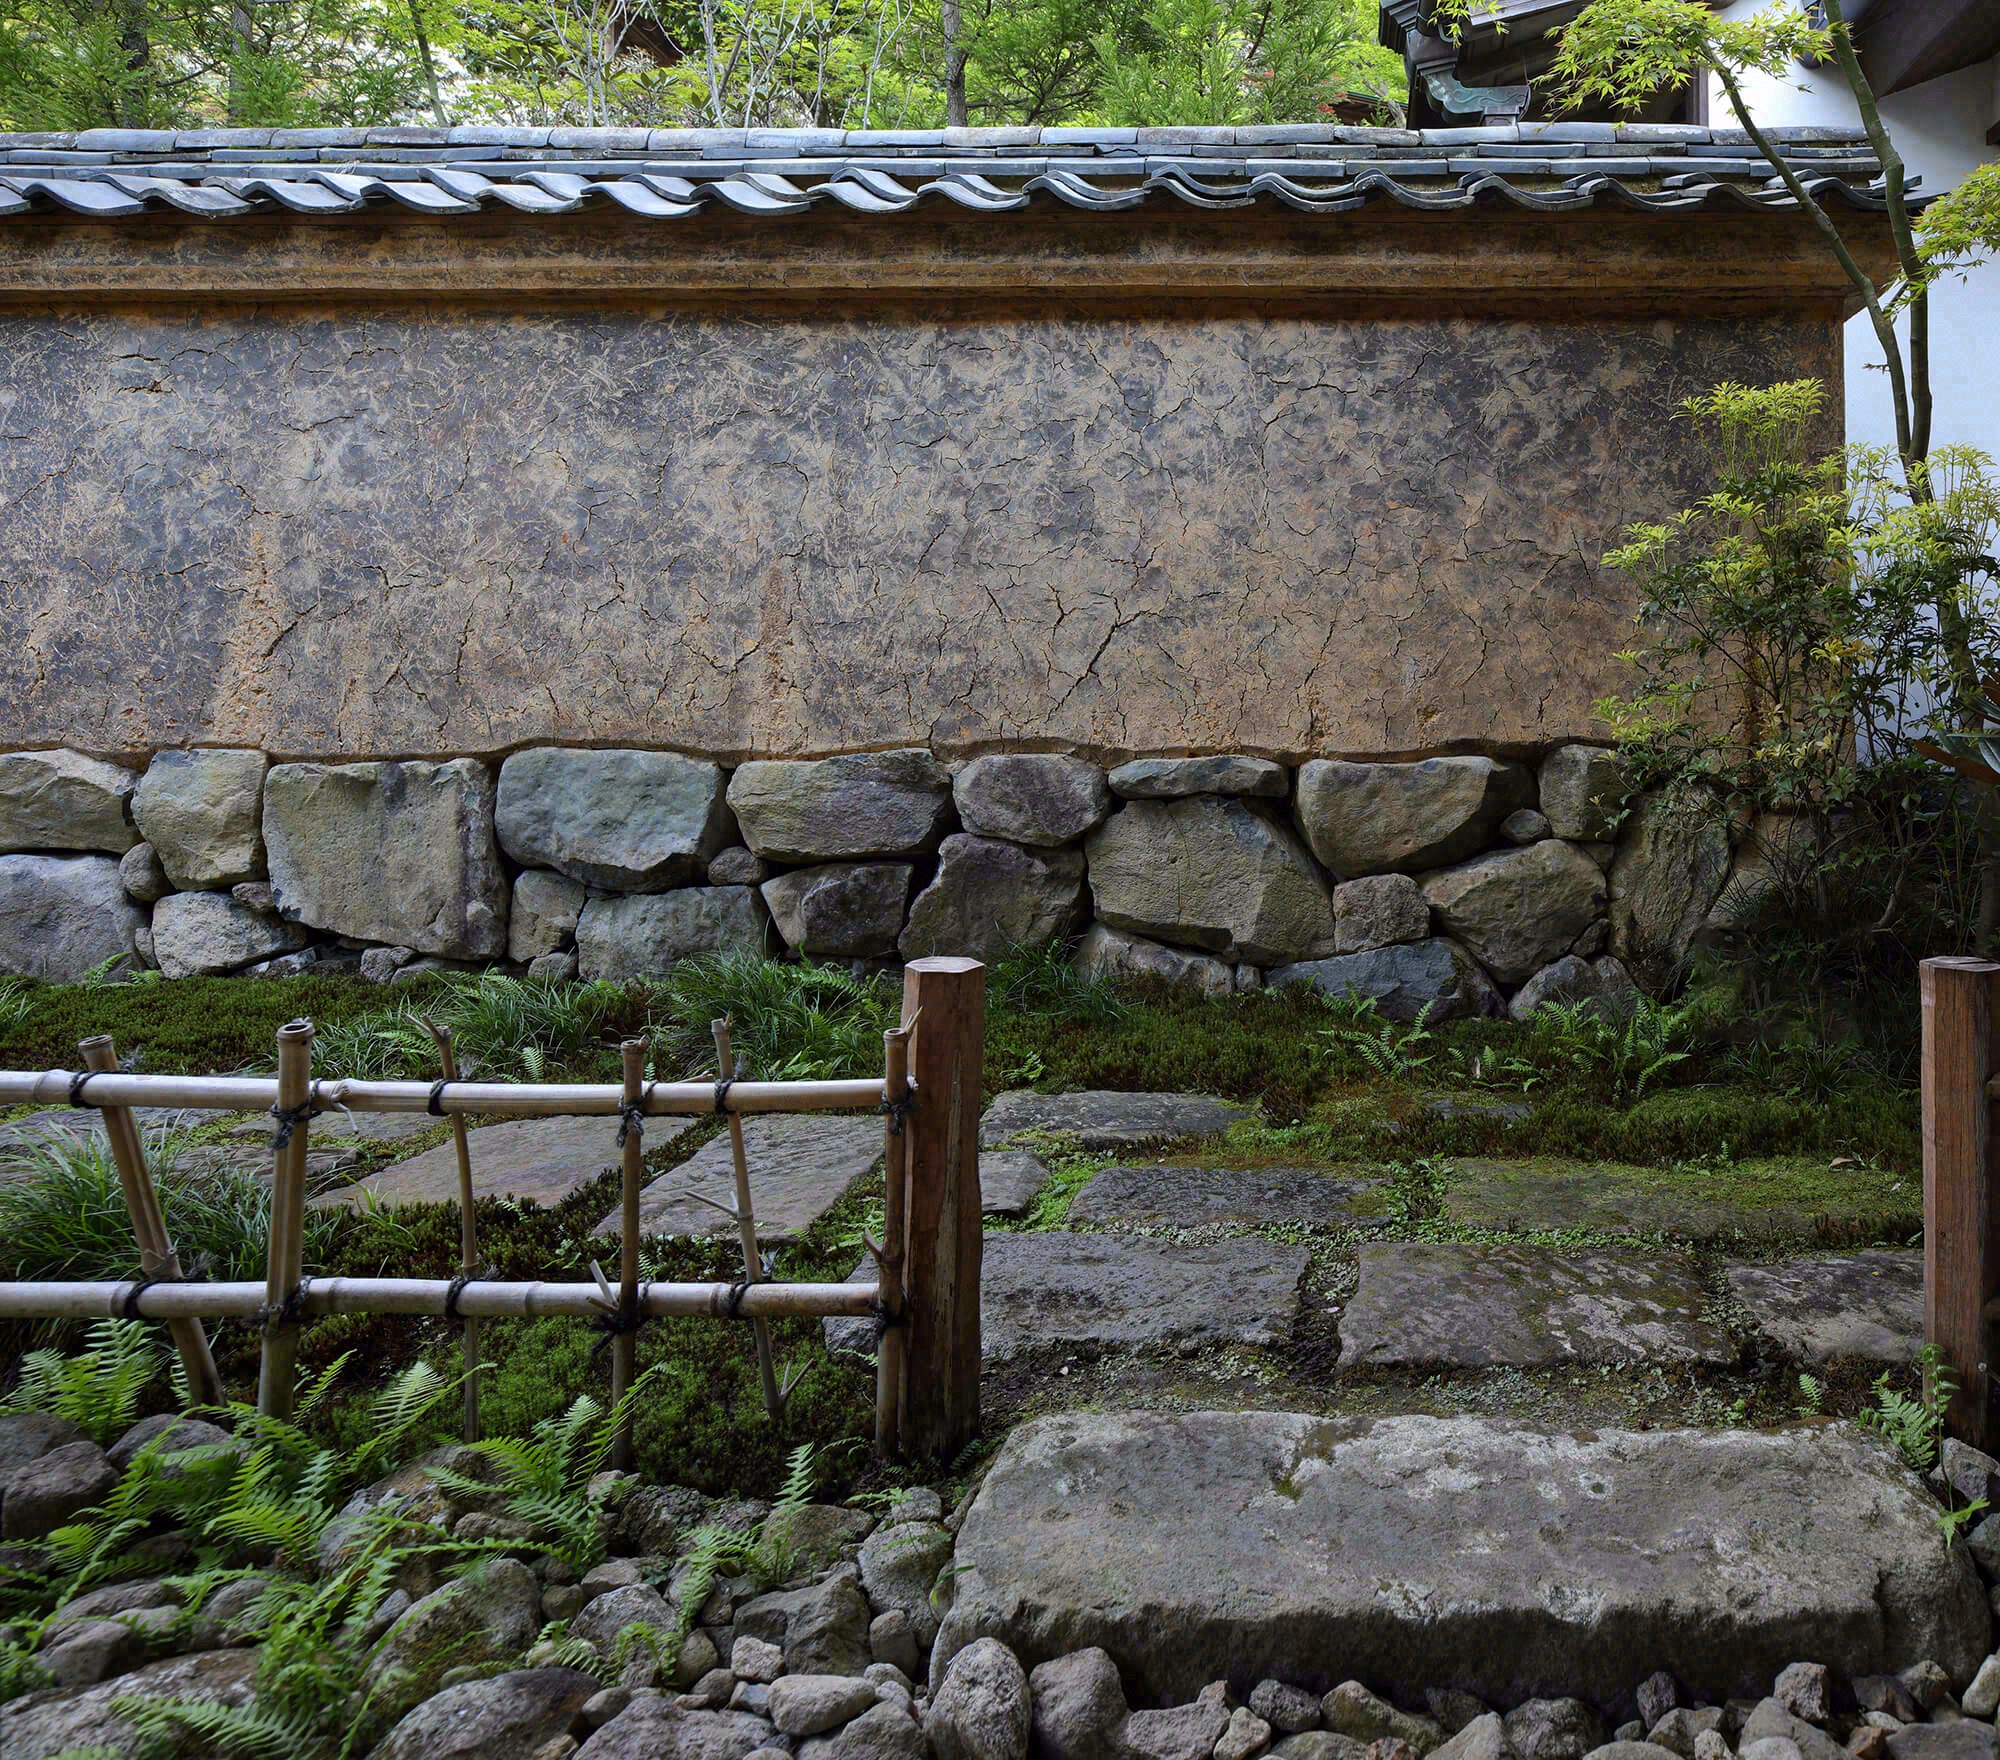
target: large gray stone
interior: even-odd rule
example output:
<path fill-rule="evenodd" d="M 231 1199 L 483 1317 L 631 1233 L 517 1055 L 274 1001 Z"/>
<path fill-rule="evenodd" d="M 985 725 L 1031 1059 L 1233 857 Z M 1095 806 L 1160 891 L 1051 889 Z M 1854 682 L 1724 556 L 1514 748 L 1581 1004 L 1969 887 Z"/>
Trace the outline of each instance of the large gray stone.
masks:
<path fill-rule="evenodd" d="M 57 1448 L 85 1439 L 79 1427 L 70 1420 L 42 1412 L 0 1414 L 0 1496 L 17 1470 Z"/>
<path fill-rule="evenodd" d="M 139 931 L 146 925 L 145 914 L 126 897 L 117 860 L 107 856 L 62 856 L 21 854 L 0 856 L 0 973 L 38 977 L 56 983 L 69 983 L 122 954 L 128 961 L 113 975 L 129 977 Z"/>
<path fill-rule="evenodd" d="M 553 1117 L 520 1119 L 471 1129 L 466 1135 L 475 1200 L 492 1198 L 543 1206 L 554 1206 L 619 1164 L 621 1152 L 616 1141 L 617 1119 L 610 1117 Z M 457 1202 L 460 1192 L 455 1144 L 448 1142 L 382 1169 L 353 1184 L 317 1195 L 311 1202 L 319 1208 L 340 1205 L 395 1208 L 415 1204 Z M 674 1141 L 697 1122 L 690 1118 L 657 1116 L 646 1118 L 643 1143 L 649 1151 Z"/>
<path fill-rule="evenodd" d="M 500 767 L 495 826 L 502 849 L 523 866 L 552 869 L 589 886 L 625 892 L 653 892 L 687 884 L 699 877 L 708 859 L 731 842 L 721 766 L 669 752 L 539 747 L 511 754 Z"/>
<path fill-rule="evenodd" d="M 1503 818 L 1532 800 L 1533 782 L 1520 766 L 1483 757 L 1435 757 L 1412 763 L 1360 763 L 1338 760 L 1310 760 L 1299 772 L 1296 806 L 1297 819 L 1314 854 L 1340 879 L 1389 871 L 1415 873 L 1460 861 L 1490 844 Z"/>
<path fill-rule="evenodd" d="M 154 848 L 168 877 L 180 889 L 220 889 L 264 876 L 266 863 L 261 824 L 262 793 L 267 766 L 263 752 L 252 749 L 199 748 L 190 750 L 163 750 L 155 754 L 133 793 L 132 812 L 140 832 Z"/>
<path fill-rule="evenodd" d="M 1333 892 L 1336 932 L 1336 951 L 1341 954 L 1364 952 L 1387 946 L 1420 941 L 1430 936 L 1430 904 L 1414 879 L 1399 873 L 1363 877 L 1337 885 Z"/>
<path fill-rule="evenodd" d="M 1067 1216 L 1072 1225 L 1187 1229 L 1220 1226 L 1245 1229 L 1295 1225 L 1331 1229 L 1351 1227 L 1386 1217 L 1388 1181 L 1344 1178 L 1321 1170 L 1271 1167 L 1248 1169 L 1118 1166 L 1099 1172 L 1071 1202 Z"/>
<path fill-rule="evenodd" d="M 744 1121 L 743 1132 L 759 1240 L 778 1244 L 797 1238 L 865 1176 L 882 1156 L 883 1130 L 878 1119 L 803 1114 L 752 1116 Z M 653 1181 L 641 1195 L 641 1227 L 647 1235 L 702 1236 L 735 1231 L 730 1218 L 686 1195 L 691 1189 L 716 1202 L 733 1202 L 733 1154 L 727 1134 L 711 1140 L 689 1160 Z M 599 1234 L 615 1234 L 620 1222 L 616 1209 L 599 1224 Z"/>
<path fill-rule="evenodd" d="M 1605 912 L 1605 881 L 1597 865 L 1569 844 L 1551 838 L 1526 847 L 1493 852 L 1425 877 L 1423 891 L 1446 933 L 1462 942 L 1501 984 L 1520 984 L 1567 950 L 1579 935 Z"/>
<path fill-rule="evenodd" d="M 1074 1137 L 1081 1148 L 1092 1150 L 1123 1149 L 1156 1142 L 1221 1135 L 1235 1122 L 1255 1116 L 1256 1108 L 1201 1095 L 1095 1090 L 1049 1096 L 1018 1089 L 997 1096 L 981 1118 L 980 1147 L 996 1147 L 1023 1133 L 1040 1132 Z"/>
<path fill-rule="evenodd" d="M 1726 826 L 1719 812 L 1703 798 L 1680 801 L 1651 796 L 1639 803 L 1609 874 L 1611 948 L 1641 985 L 1656 991 L 1670 987 L 1679 975 L 1694 940 L 1730 873 L 1730 850 Z"/>
<path fill-rule="evenodd" d="M 1807 1363 L 1818 1364 L 1849 1355 L 1890 1363 L 1915 1363 L 1924 1337 L 1922 1251 L 1878 1250 L 1768 1263 L 1736 1263 L 1727 1268 L 1731 1292 L 1766 1338 Z"/>
<path fill-rule="evenodd" d="M 1106 817 L 1114 803 L 1103 771 L 1083 760 L 1068 756 L 1036 754 L 997 754 L 972 760 L 958 771 L 953 782 L 953 798 L 967 832 L 1033 846 L 1051 848 L 1076 841 Z"/>
<path fill-rule="evenodd" d="M 151 922 L 156 962 L 161 973 L 169 979 L 236 971 L 248 965 L 303 946 L 309 937 L 300 925 L 252 911 L 224 892 L 177 892 L 158 901 Z"/>
<path fill-rule="evenodd" d="M 1203 796 L 1167 801 L 1143 800 L 1131 803 L 1093 831 L 1085 843 L 1095 916 L 1117 929 L 1206 950 L 1237 962 L 1266 965 L 1311 958 L 1334 950 L 1334 928 L 1329 891 L 1306 851 L 1290 831 L 1242 799 Z"/>
<path fill-rule="evenodd" d="M 411 1710 L 373 1751 L 370 1760 L 529 1760 L 546 1741 L 567 1734 L 586 1701 L 603 1688 L 595 1676 L 574 1669 L 555 1667 L 512 1671 L 448 1688 Z"/>
<path fill-rule="evenodd" d="M 258 1652 L 251 1649 L 227 1649 L 174 1658 L 77 1690 L 31 1693 L 0 1706 L 0 1752 L 10 1760 L 56 1760 L 57 1756 L 85 1753 L 114 1760 L 137 1760 L 158 1750 L 114 1704 L 118 1700 L 203 1702 L 243 1709 L 253 1703 Z"/>
<path fill-rule="evenodd" d="M 751 1636 L 782 1647 L 786 1671 L 798 1673 L 860 1674 L 872 1661 L 868 1640 L 872 1614 L 853 1572 L 837 1572 L 824 1581 L 801 1589 L 772 1592 L 737 1605 L 734 1629 L 737 1636 Z"/>
<path fill-rule="evenodd" d="M 668 893 L 591 898 L 583 907 L 576 930 L 579 975 L 585 979 L 654 977 L 664 974 L 678 961 L 701 954 L 737 952 L 764 953 L 771 937 L 767 910 L 755 887 L 692 887 Z"/>
<path fill-rule="evenodd" d="M 977 1639 L 957 1651 L 941 1674 L 925 1718 L 925 1729 L 939 1760 L 1027 1760 L 1031 1719 L 1029 1683 L 1020 1663 L 1005 1645 L 990 1638 Z"/>
<path fill-rule="evenodd" d="M 1933 1656 L 1960 1680 L 1984 1657 L 1990 1617 L 1970 1559 L 1935 1542 L 1936 1505 L 1888 1445 L 1844 1423 L 1781 1431 L 1542 1432 L 1514 1421 L 1413 1416 L 1351 1421 L 1272 1412 L 1075 1413 L 1035 1420 L 1012 1432 L 957 1535 L 955 1593 L 933 1657 L 949 1658 L 978 1635 L 999 1636 L 1029 1665 L 1094 1644 L 1110 1653 L 1138 1698 L 1168 1703 L 1189 1698 L 1224 1659 L 1239 1682 L 1271 1677 L 1320 1690 L 1351 1674 L 1405 1700 L 1446 1679 L 1499 1704 L 1574 1693 L 1606 1705 L 1624 1702 L 1647 1666 L 1665 1667 L 1698 1699 L 1756 1696 L 1804 1646 L 1841 1674 L 1866 1673 Z"/>
<path fill-rule="evenodd" d="M 444 1672 L 453 1667 L 513 1661 L 527 1649 L 540 1627 L 540 1585 L 526 1565 L 505 1556 L 486 1560 L 471 1574 L 420 1598 L 393 1625 L 370 1660 L 363 1679 L 372 1724 L 378 1731 L 387 1729 L 437 1691 Z"/>
<path fill-rule="evenodd" d="M 1085 915 L 1084 859 L 1080 851 L 1028 848 L 989 837 L 955 834 L 942 840 L 937 874 L 915 899 L 898 946 L 905 959 L 939 954 L 998 960 L 1017 947 L 1039 945 L 1069 937 Z"/>
<path fill-rule="evenodd" d="M 751 761 L 740 766 L 731 778 L 727 797 L 749 848 L 767 860 L 791 863 L 918 855 L 934 850 L 951 820 L 952 779 L 944 767 L 919 747 L 884 752 L 850 754 L 814 761 Z"/>
<path fill-rule="evenodd" d="M 1468 953 L 1445 937 L 1283 966 L 1268 974 L 1270 985 L 1311 984 L 1331 998 L 1351 993 L 1373 1000 L 1384 1019 L 1412 1022 L 1428 1004 L 1431 1022 L 1498 1012 L 1503 1005 L 1488 979 Z"/>
<path fill-rule="evenodd" d="M 877 1529 L 861 1546 L 858 1560 L 863 1588 L 874 1612 L 896 1611 L 906 1615 L 921 1647 L 927 1650 L 935 1638 L 940 1617 L 931 1595 L 941 1571 L 952 1561 L 953 1539 L 940 1524 L 925 1522 L 898 1522 Z"/>
<path fill-rule="evenodd" d="M 1236 987 L 1236 968 L 1229 961 L 1127 934 L 1094 922 L 1080 940 L 1075 959 L 1077 970 L 1086 978 L 1114 982 L 1140 980 L 1160 983 L 1212 996 L 1231 995 Z"/>
<path fill-rule="evenodd" d="M 1205 794 L 1284 798 L 1289 792 L 1290 778 L 1285 766 L 1269 760 L 1239 755 L 1215 755 L 1199 757 L 1138 759 L 1119 766 L 1107 777 L 1111 791 L 1124 799 L 1174 798 Z"/>
<path fill-rule="evenodd" d="M 1025 1213 L 1048 1182 L 1051 1170 L 1038 1156 L 1027 1150 L 991 1150 L 981 1152 L 978 1161 L 982 1214 L 1016 1217 Z"/>
<path fill-rule="evenodd" d="M 135 845 L 120 858 L 119 867 L 121 881 L 127 894 L 135 903 L 150 904 L 172 891 L 173 885 L 152 846 L 143 842 Z"/>
<path fill-rule="evenodd" d="M 1626 787 L 1619 757 L 1612 749 L 1582 745 L 1569 745 L 1558 748 L 1542 760 L 1539 775 L 1539 806 L 1556 836 L 1581 842 L 1602 842 L 1614 837 Z"/>
<path fill-rule="evenodd" d="M 300 764 L 275 765 L 265 778 L 263 828 L 274 895 L 282 916 L 342 935 L 452 958 L 496 958 L 506 949 L 507 888 L 493 834 L 494 784 L 490 770 L 475 760 Z"/>
<path fill-rule="evenodd" d="M 903 924 L 913 870 L 908 862 L 833 863 L 788 871 L 764 882 L 760 892 L 779 933 L 793 950 L 812 955 L 845 958 L 885 956 L 894 953 Z"/>
<path fill-rule="evenodd" d="M 698 1711 L 681 1709 L 672 1697 L 659 1693 L 636 1694 L 626 1709 L 596 1730 L 575 1752 L 571 1760 L 743 1760 L 773 1740 L 772 1726 L 765 1720 L 737 1710 Z"/>
<path fill-rule="evenodd" d="M 131 770 L 66 749 L 0 753 L 0 854 L 39 851 L 102 852 L 120 856 L 140 840 L 127 811 L 137 778 Z"/>
<path fill-rule="evenodd" d="M 0 1536 L 8 1540 L 38 1539 L 72 1520 L 77 1514 L 101 1502 L 115 1488 L 120 1474 L 97 1443 L 84 1439 L 61 1444 L 38 1455 L 16 1468 L 6 1483 L 4 1501 L 0 1501 Z"/>
<path fill-rule="evenodd" d="M 1605 954 L 1591 961 L 1567 954 L 1535 973 L 1508 1003 L 1508 1013 L 1516 1022 L 1524 1022 L 1545 1005 L 1586 1006 L 1594 1013 L 1613 1021 L 1628 1019 L 1643 998 L 1619 959 Z"/>
<path fill-rule="evenodd" d="M 1621 1248 L 1564 1254 L 1539 1246 L 1411 1241 L 1364 1243 L 1359 1252 L 1359 1284 L 1340 1319 L 1343 1368 L 1550 1367 L 1574 1363 L 1661 1362 L 1719 1367 L 1735 1364 L 1739 1352 L 1723 1330 L 1704 1316 L 1708 1301 L 1697 1267 L 1679 1253 Z"/>
<path fill-rule="evenodd" d="M 573 946 L 580 913 L 587 899 L 586 887 L 567 876 L 545 870 L 527 870 L 516 877 L 512 894 L 509 930 L 509 958 L 521 964 Z"/>

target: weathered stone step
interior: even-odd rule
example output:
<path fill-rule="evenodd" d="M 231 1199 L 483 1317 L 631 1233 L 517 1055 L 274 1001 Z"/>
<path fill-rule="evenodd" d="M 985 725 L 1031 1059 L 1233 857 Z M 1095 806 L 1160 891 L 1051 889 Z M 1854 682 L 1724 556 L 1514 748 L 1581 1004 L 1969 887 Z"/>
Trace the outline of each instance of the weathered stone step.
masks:
<path fill-rule="evenodd" d="M 1153 1142 L 1221 1135 L 1235 1122 L 1256 1116 L 1256 1108 L 1205 1096 L 1171 1093 L 1091 1091 L 1054 1095 L 1012 1090 L 996 1097 L 981 1120 L 980 1141 L 982 1148 L 997 1147 L 1026 1132 L 1058 1133 L 1074 1137 L 1086 1150 L 1118 1150 Z"/>
<path fill-rule="evenodd" d="M 1611 1249 L 1565 1254 L 1536 1245 L 1415 1242 L 1367 1242 L 1360 1248 L 1358 1287 L 1340 1319 L 1341 1367 L 1417 1370 L 1498 1366 L 1541 1368 L 1577 1363 L 1664 1361 L 1723 1367 L 1736 1363 L 1741 1352 L 1721 1327 L 1706 1318 L 1707 1296 L 1695 1265 L 1682 1254 L 1636 1249 Z"/>
<path fill-rule="evenodd" d="M 1242 1693 L 1267 1676 L 1323 1691 L 1350 1677 L 1402 1698 L 1447 1680 L 1497 1704 L 1580 1693 L 1610 1712 L 1654 1669 L 1668 1670 L 1699 1703 L 1763 1695 L 1779 1669 L 1808 1655 L 1845 1675 L 1892 1671 L 1929 1657 L 1963 1681 L 1987 1654 L 1990 1620 L 1983 1589 L 1965 1549 L 1939 1545 L 1935 1503 L 1887 1445 L 1842 1422 L 1766 1431 L 1550 1434 L 1502 1420 L 1413 1416 L 1337 1422 L 1291 1413 L 1070 1413 L 1017 1428 L 987 1476 L 958 1537 L 953 1599 L 932 1659 L 934 1686 L 953 1655 L 982 1634 L 1001 1638 L 1029 1665 L 1096 1644 L 1112 1654 L 1137 1702 L 1183 1703 L 1224 1673 Z"/>
<path fill-rule="evenodd" d="M 1190 1229 L 1211 1226 L 1246 1228 L 1296 1224 L 1332 1229 L 1375 1225 L 1387 1220 L 1389 1181 L 1312 1168 L 1213 1169 L 1159 1166 L 1115 1166 L 1098 1173 L 1072 1200 L 1067 1216 L 1072 1225 Z"/>
<path fill-rule="evenodd" d="M 744 1121 L 743 1132 L 759 1241 L 780 1243 L 795 1239 L 836 1205 L 879 1162 L 884 1145 L 881 1119 L 799 1114 L 755 1116 Z M 709 1141 L 686 1162 L 653 1181 L 641 1195 L 641 1229 L 646 1235 L 701 1236 L 734 1231 L 735 1224 L 723 1213 L 686 1195 L 691 1189 L 717 1204 L 734 1203 L 733 1149 L 726 1132 Z M 616 1207 L 599 1223 L 596 1234 L 616 1236 L 621 1222 Z"/>
<path fill-rule="evenodd" d="M 1738 1263 L 1727 1268 L 1730 1290 L 1766 1339 L 1809 1364 L 1819 1364 L 1844 1354 L 1893 1363 L 1915 1363 L 1923 1340 L 1923 1253 L 1916 1250 L 1878 1250 L 1760 1264 Z"/>

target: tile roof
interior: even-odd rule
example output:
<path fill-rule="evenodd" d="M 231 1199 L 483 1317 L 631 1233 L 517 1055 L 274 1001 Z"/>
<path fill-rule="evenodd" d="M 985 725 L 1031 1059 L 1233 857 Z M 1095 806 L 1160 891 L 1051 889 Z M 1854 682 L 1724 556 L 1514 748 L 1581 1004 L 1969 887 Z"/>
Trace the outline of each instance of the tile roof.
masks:
<path fill-rule="evenodd" d="M 1084 211 L 1124 210 L 1167 198 L 1208 210 L 1275 202 L 1305 213 L 1335 214 L 1386 199 L 1417 210 L 1455 210 L 1494 200 L 1548 213 L 1615 203 L 1655 212 L 1792 207 L 1792 197 L 1741 131 L 1652 124 L 1522 123 L 1457 129 L 1400 130 L 1312 125 L 1228 128 L 971 128 L 931 131 L 566 129 L 476 125 L 450 128 L 131 130 L 0 136 L 0 217 L 59 211 L 109 218 L 159 211 L 219 220 L 266 210 L 330 216 L 385 202 L 430 215 L 470 214 L 492 206 L 545 215 L 606 203 L 642 218 L 680 218 L 712 207 L 772 217 L 830 201 L 863 214 L 897 213 L 929 199 L 996 214 L 1050 199 Z M 1880 167 L 1858 132 L 1808 127 L 1769 130 L 1815 200 L 1880 212 Z"/>

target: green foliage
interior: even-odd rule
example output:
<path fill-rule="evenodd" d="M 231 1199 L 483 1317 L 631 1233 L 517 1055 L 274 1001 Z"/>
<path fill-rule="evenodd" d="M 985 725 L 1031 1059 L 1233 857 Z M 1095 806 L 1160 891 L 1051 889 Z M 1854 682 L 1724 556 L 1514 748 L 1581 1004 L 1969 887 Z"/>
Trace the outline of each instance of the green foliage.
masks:
<path fill-rule="evenodd" d="M 1830 49 L 1830 32 L 1803 7 L 1787 3 L 1764 7 L 1743 18 L 1719 13 L 1697 0 L 1593 0 L 1562 32 L 1549 78 L 1571 102 L 1595 104 L 1632 112 L 1651 106 L 1662 92 L 1679 92 L 1711 68 L 1734 79 L 1749 71 L 1787 79 L 1798 61 L 1823 61 Z M 1445 0 L 1448 7 L 1463 19 L 1479 0 Z"/>
<path fill-rule="evenodd" d="M 1589 1004 L 1549 1004 L 1536 1011 L 1529 1024 L 1528 1058 L 1565 1067 L 1604 1082 L 1616 1103 L 1637 1103 L 1657 1080 L 1693 1055 L 1694 1021 L 1698 1004 L 1671 1007 L 1640 997 L 1624 1019 L 1609 1019 Z"/>
<path fill-rule="evenodd" d="M 1947 274 L 1962 276 L 1972 268 L 2000 252 L 2000 162 L 1990 162 L 1974 167 L 1959 183 L 1924 210 L 1915 225 L 1918 244 L 1935 278 Z"/>
<path fill-rule="evenodd" d="M 1441 1215 L 1443 1199 L 1452 1174 L 1451 1162 L 1439 1156 L 1407 1162 L 1389 1162 L 1385 1170 L 1390 1182 L 1389 1209 L 1395 1220 L 1406 1224 L 1433 1220 Z"/>
<path fill-rule="evenodd" d="M 149 1341 L 149 1329 L 142 1321 L 106 1318 L 89 1327 L 84 1351 L 72 1356 L 50 1348 L 31 1352 L 20 1358 L 18 1383 L 0 1411 L 45 1413 L 70 1420 L 101 1446 L 111 1442 L 134 1422 L 141 1394 L 160 1368 L 161 1354 Z"/>
<path fill-rule="evenodd" d="M 1935 1519 L 1947 1548 L 1960 1537 L 1961 1531 L 1989 1508 L 1989 1500 L 1985 1497 L 1979 1497 L 1956 1509 L 1947 1509 Z"/>
<path fill-rule="evenodd" d="M 1887 1371 L 1874 1384 L 1877 1404 L 1860 1410 L 1855 1421 L 1893 1443 L 1913 1471 L 1926 1472 L 1934 1465 L 1943 1433 L 1945 1412 L 1957 1387 L 1955 1376 L 1936 1345 L 1924 1344 L 1919 1353 L 1920 1388 L 1914 1398 L 1893 1388 Z"/>
<path fill-rule="evenodd" d="M 1073 946 L 1064 942 L 1052 942 L 1015 948 L 990 968 L 988 980 L 989 1006 L 1019 1015 L 1037 1015 L 1056 1022 L 1103 1026 L 1122 1019 L 1127 1009 L 1115 985 L 1102 977 L 1086 977 L 1075 964 Z"/>
<path fill-rule="evenodd" d="M 1809 1373 L 1801 1372 L 1798 1378 L 1799 1397 L 1795 1409 L 1801 1417 L 1816 1417 L 1822 1414 L 1825 1395 L 1825 1384 Z"/>
<path fill-rule="evenodd" d="M 658 993 L 663 1020 L 656 1038 L 662 1060 L 689 1074 L 714 1071 L 716 1059 L 710 1024 L 719 1017 L 730 1020 L 738 1064 L 744 1076 L 769 1080 L 877 1076 L 883 1067 L 883 1032 L 898 1025 L 899 995 L 887 979 L 855 976 L 839 966 L 811 963 L 783 964 L 741 951 L 683 960 L 669 972 Z"/>
<path fill-rule="evenodd" d="M 1363 1067 L 1377 1075 L 1396 1080 L 1413 1080 L 1437 1055 L 1428 1024 L 1433 1005 L 1424 1003 L 1413 1022 L 1399 1023 L 1382 1017 L 1375 999 L 1350 989 L 1343 996 L 1327 998 L 1327 1007 L 1335 1022 L 1320 1035 L 1332 1045 L 1349 1053 Z"/>

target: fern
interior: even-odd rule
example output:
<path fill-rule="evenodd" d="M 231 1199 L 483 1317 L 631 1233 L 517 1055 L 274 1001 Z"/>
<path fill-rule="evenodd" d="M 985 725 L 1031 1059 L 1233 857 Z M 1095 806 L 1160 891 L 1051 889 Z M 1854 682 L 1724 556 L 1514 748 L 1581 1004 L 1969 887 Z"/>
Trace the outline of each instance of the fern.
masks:
<path fill-rule="evenodd" d="M 1795 1408 L 1801 1417 L 1816 1417 L 1822 1414 L 1825 1390 L 1823 1382 L 1810 1374 L 1802 1372 L 1798 1378 L 1800 1397 Z"/>
<path fill-rule="evenodd" d="M 1874 1384 L 1878 1404 L 1858 1412 L 1856 1422 L 1893 1443 L 1913 1471 L 1925 1472 L 1935 1463 L 1944 1425 L 1944 1414 L 1957 1387 L 1955 1376 L 1936 1345 L 1925 1344 L 1919 1354 L 1921 1381 L 1920 1392 L 1914 1399 L 1890 1387 L 1887 1371 Z"/>
<path fill-rule="evenodd" d="M 1375 998 L 1363 996 L 1351 988 L 1341 997 L 1329 1000 L 1328 1007 L 1335 1016 L 1335 1025 L 1323 1030 L 1320 1036 L 1335 1046 L 1352 1052 L 1375 1073 L 1387 1079 L 1411 1079 L 1435 1058 L 1436 1050 L 1428 1025 L 1433 1004 L 1425 1003 L 1414 1020 L 1406 1025 L 1382 1018 Z"/>
<path fill-rule="evenodd" d="M 142 1321 L 110 1318 L 93 1323 L 86 1336 L 86 1350 L 69 1358 L 53 1348 L 30 1352 L 21 1358 L 19 1383 L 0 1411 L 45 1413 L 70 1420 L 101 1445 L 109 1443 L 133 1422 L 141 1395 L 158 1370 L 162 1354 L 150 1343 L 147 1326 Z"/>

